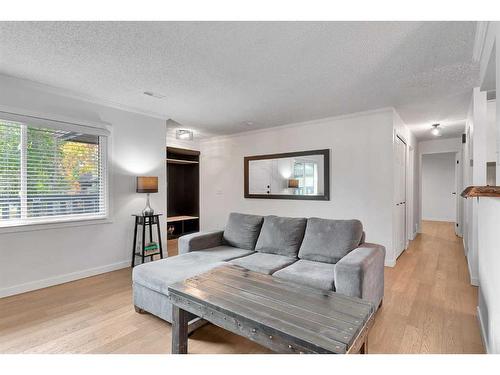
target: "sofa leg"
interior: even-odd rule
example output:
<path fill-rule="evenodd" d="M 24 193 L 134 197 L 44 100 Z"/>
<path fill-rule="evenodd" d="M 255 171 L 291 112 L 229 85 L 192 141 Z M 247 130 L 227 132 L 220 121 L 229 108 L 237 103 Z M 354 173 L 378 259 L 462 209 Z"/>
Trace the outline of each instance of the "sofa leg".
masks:
<path fill-rule="evenodd" d="M 134 305 L 134 308 L 137 313 L 141 314 L 145 314 L 146 312 L 146 311 Z"/>

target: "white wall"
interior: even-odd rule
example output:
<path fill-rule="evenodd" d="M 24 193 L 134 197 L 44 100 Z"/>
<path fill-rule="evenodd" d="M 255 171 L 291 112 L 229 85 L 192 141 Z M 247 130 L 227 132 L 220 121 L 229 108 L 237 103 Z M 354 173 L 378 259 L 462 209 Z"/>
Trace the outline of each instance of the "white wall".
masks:
<path fill-rule="evenodd" d="M 471 186 L 482 186 L 486 185 L 487 167 L 487 94 L 476 87 L 473 90 L 466 126 L 467 142 L 464 147 L 465 162 L 463 163 L 464 187 Z M 478 267 L 478 201 L 474 199 L 463 200 L 464 224 L 464 228 L 463 232 L 464 238 L 464 248 L 467 258 L 471 283 L 476 286 L 479 284 Z"/>
<path fill-rule="evenodd" d="M 455 153 L 438 153 L 436 154 L 424 154 L 422 157 L 422 219 L 426 220 L 455 222 L 456 218 L 456 195 L 451 195 L 455 190 Z"/>
<path fill-rule="evenodd" d="M 500 298 L 499 294 L 500 278 L 500 254 L 498 246 L 500 238 L 498 228 L 498 224 L 500 221 L 500 198 L 492 198 L 482 197 L 479 199 L 478 220 L 478 245 L 480 250 L 478 259 L 479 279 L 479 316 L 484 340 L 488 353 L 500 353 Z"/>
<path fill-rule="evenodd" d="M 366 231 L 368 241 L 383 244 L 387 250 L 386 264 L 393 265 L 395 261 L 392 242 L 393 168 L 393 123 L 394 111 L 389 109 L 326 119 L 230 136 L 207 139 L 200 142 L 201 154 L 201 230 L 222 228 L 225 224 L 228 214 L 233 211 L 267 215 L 272 214 L 295 217 L 356 218 L 361 220 Z M 268 199 L 245 199 L 243 185 L 243 157 L 252 155 L 320 149 L 331 149 L 330 179 L 331 189 L 331 201 L 272 200 Z"/>
<path fill-rule="evenodd" d="M 187 149 L 194 150 L 199 150 L 200 146 L 199 145 L 199 141 L 195 139 L 191 141 L 184 140 L 180 140 L 176 139 L 174 135 L 168 134 L 167 134 L 166 138 L 166 142 L 168 147 L 174 147 Z"/>
<path fill-rule="evenodd" d="M 497 227 L 500 220 L 500 198 L 493 198 L 482 197 L 478 199 L 469 199 L 468 201 L 475 202 L 477 215 L 477 254 L 479 286 L 478 316 L 480 321 L 483 339 L 488 353 L 500 353 L 500 300 L 499 296 L 500 284 L 500 254 L 499 250 L 500 234 Z M 488 89 L 498 89 L 500 85 L 500 61 L 497 50 L 500 40 L 500 22 L 488 22 L 487 32 L 480 60 L 480 66 L 481 86 L 483 86 L 487 71 L 493 71 L 495 76 L 493 86 Z M 495 105 L 496 154 L 497 170 L 496 177 L 497 185 L 500 185 L 500 158 L 500 106 L 496 100 Z M 481 137 L 473 137 L 474 148 L 489 149 L 488 140 Z M 482 167 L 481 163 L 477 164 L 474 161 L 474 168 Z M 474 176 L 481 178 L 481 170 Z M 487 111 L 492 109 L 488 102 Z M 491 149 L 489 153 L 488 160 L 491 156 Z M 495 64 L 489 68 L 488 64 Z M 472 124 L 476 129 L 476 123 Z"/>
<path fill-rule="evenodd" d="M 131 257 L 133 222 L 131 214 L 140 212 L 145 203 L 145 196 L 135 193 L 135 175 L 159 175 L 159 194 L 152 194 L 152 206 L 159 212 L 164 212 L 166 207 L 165 190 L 165 161 L 166 131 L 165 120 L 153 118 L 61 95 L 58 90 L 30 82 L 0 75 L 0 105 L 90 121 L 99 120 L 110 124 L 112 128 L 111 169 L 110 193 L 112 209 L 111 222 L 103 224 L 79 225 L 39 230 L 6 233 L 0 229 L 0 296 L 18 293 L 120 268 L 128 267 Z"/>
<path fill-rule="evenodd" d="M 487 144 L 486 151 L 486 162 L 496 162 L 497 157 L 496 146 L 497 142 L 496 125 L 496 100 L 489 100 L 487 103 L 487 121 L 486 140 Z"/>

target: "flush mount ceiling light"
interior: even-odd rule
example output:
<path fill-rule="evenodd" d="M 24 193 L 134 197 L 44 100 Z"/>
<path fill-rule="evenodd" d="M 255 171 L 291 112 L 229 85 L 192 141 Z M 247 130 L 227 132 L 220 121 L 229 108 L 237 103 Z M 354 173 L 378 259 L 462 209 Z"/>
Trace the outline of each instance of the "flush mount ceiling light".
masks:
<path fill-rule="evenodd" d="M 176 131 L 176 139 L 183 140 L 193 140 L 193 131 L 185 129 L 179 129 L 177 130 Z"/>
<path fill-rule="evenodd" d="M 166 97 L 166 95 L 158 93 L 157 93 L 150 91 L 146 91 L 142 93 L 145 95 L 159 99 L 162 99 Z"/>
<path fill-rule="evenodd" d="M 432 127 L 431 134 L 433 134 L 435 136 L 440 136 L 441 134 L 439 127 L 441 125 L 438 123 L 432 125 L 433 129 Z"/>

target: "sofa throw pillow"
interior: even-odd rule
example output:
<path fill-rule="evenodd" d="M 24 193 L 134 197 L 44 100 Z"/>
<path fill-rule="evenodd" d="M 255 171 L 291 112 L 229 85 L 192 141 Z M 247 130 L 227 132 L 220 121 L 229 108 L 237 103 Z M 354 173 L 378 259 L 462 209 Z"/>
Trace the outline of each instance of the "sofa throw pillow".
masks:
<path fill-rule="evenodd" d="M 299 258 L 313 261 L 317 261 L 329 263 L 336 263 L 351 251 L 358 247 L 363 235 L 363 228 L 360 220 L 330 220 L 318 218 L 309 218 L 307 222 L 304 238 L 301 245 L 299 253 Z"/>
<path fill-rule="evenodd" d="M 303 240 L 307 219 L 303 218 L 293 218 L 273 216 L 266 216 L 257 242 L 255 250 L 265 253 L 269 253 L 292 257 L 297 257 L 301 242 Z"/>
<path fill-rule="evenodd" d="M 230 213 L 223 235 L 224 244 L 243 249 L 254 250 L 261 228 L 263 220 L 263 216 L 252 215 L 237 213 Z"/>

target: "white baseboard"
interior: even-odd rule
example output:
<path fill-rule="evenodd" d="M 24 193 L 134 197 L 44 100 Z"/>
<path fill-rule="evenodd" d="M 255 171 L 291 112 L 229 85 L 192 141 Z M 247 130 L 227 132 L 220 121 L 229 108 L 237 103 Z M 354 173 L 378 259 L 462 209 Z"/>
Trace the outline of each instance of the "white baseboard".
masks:
<path fill-rule="evenodd" d="M 84 270 L 39 280 L 34 281 L 0 289 L 0 298 L 18 294 L 52 286 L 88 277 L 112 271 L 128 267 L 130 266 L 130 260 L 120 262 L 107 265 Z"/>
<path fill-rule="evenodd" d="M 488 343 L 486 339 L 487 336 L 486 335 L 484 323 L 482 316 L 480 307 L 478 305 L 477 308 L 477 315 L 480 327 L 480 331 L 482 340 L 487 354 L 490 354 L 491 352 L 489 348 Z"/>
<path fill-rule="evenodd" d="M 396 260 L 392 259 L 393 260 L 387 259 L 385 259 L 384 266 L 389 267 L 394 267 L 396 264 Z"/>
<path fill-rule="evenodd" d="M 467 263 L 470 279 L 471 285 L 475 286 L 479 286 L 479 280 L 478 276 L 475 275 L 474 276 L 470 267 L 470 263 L 467 257 Z"/>

